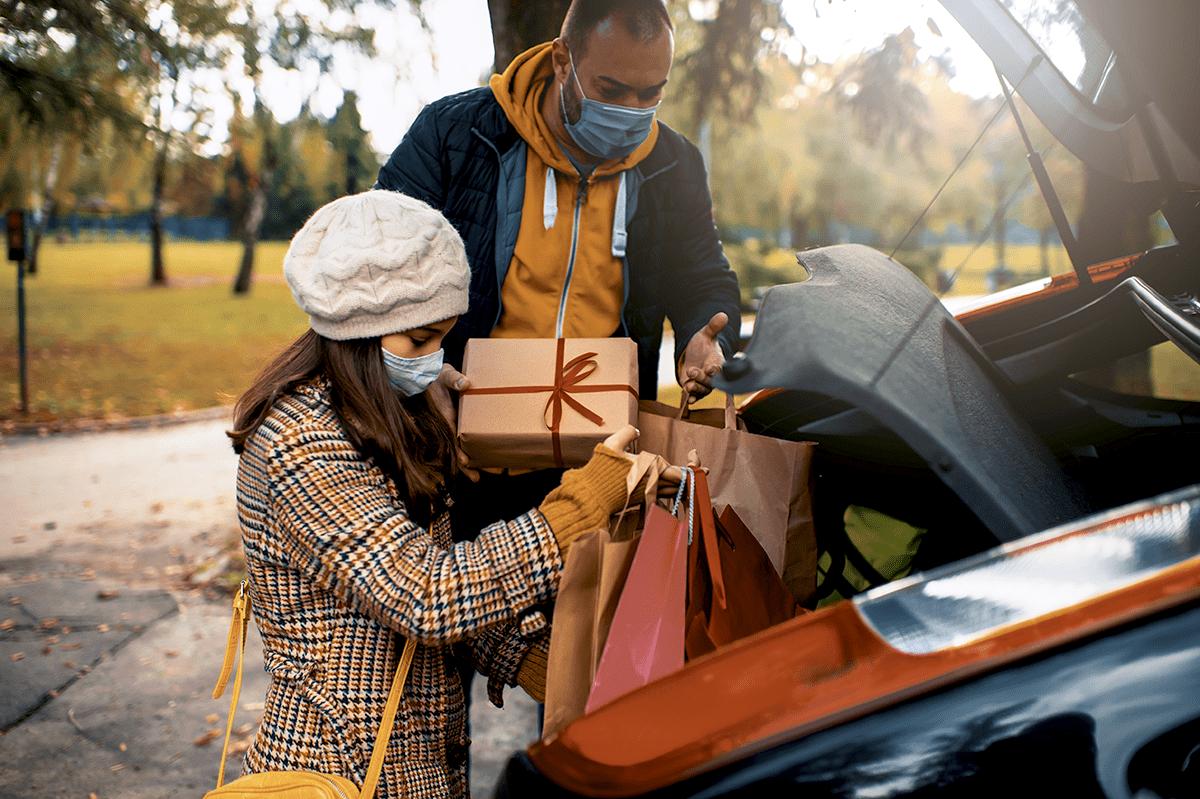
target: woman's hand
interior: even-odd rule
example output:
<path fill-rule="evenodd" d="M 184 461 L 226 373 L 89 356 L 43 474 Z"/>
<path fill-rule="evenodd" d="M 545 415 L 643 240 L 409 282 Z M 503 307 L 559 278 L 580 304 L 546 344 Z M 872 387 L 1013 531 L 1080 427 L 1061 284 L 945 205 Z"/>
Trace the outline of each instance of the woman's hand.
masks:
<path fill-rule="evenodd" d="M 603 443 L 608 448 L 623 455 L 633 463 L 636 457 L 627 450 L 636 441 L 641 433 L 632 425 L 627 425 L 608 437 Z M 677 488 L 683 476 L 683 471 L 679 466 L 671 465 L 660 474 L 659 485 L 675 489 Z"/>
<path fill-rule="evenodd" d="M 450 424 L 457 436 L 457 417 L 455 399 L 450 392 L 460 392 L 470 387 L 470 379 L 449 364 L 443 364 L 439 378 L 426 390 L 434 405 Z M 459 450 L 459 471 L 473 482 L 479 482 L 479 472 L 468 467 L 466 454 Z"/>

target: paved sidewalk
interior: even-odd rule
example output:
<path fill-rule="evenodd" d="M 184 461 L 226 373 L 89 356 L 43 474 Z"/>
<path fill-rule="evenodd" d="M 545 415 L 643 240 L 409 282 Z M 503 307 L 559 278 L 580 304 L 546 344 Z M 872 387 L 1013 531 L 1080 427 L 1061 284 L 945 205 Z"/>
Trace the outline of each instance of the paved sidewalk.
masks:
<path fill-rule="evenodd" d="M 228 597 L 182 581 L 202 563 L 218 568 L 237 530 L 233 494 L 236 460 L 223 433 L 229 421 L 210 419 L 158 428 L 0 439 L 0 670 L 0 797 L 122 798 L 198 797 L 215 784 L 228 697 L 215 701 L 210 696 L 222 659 L 230 612 Z M 536 736 L 535 705 L 521 691 L 508 691 L 503 711 L 487 705 L 482 679 L 475 681 L 472 705 L 472 791 L 485 798 L 509 755 Z M 267 681 L 256 631 L 252 631 L 233 748 L 240 753 L 253 735 Z M 237 774 L 240 759 L 234 754 L 226 771 Z"/>

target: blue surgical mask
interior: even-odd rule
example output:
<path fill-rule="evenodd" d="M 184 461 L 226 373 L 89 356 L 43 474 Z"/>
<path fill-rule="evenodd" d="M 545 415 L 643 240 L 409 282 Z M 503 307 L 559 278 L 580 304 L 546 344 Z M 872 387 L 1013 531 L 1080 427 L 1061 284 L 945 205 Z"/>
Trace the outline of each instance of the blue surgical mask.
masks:
<path fill-rule="evenodd" d="M 585 96 L 574 67 L 572 55 L 571 59 L 572 75 L 580 92 L 581 102 L 581 114 L 579 120 L 573 124 L 568 119 L 564 100 L 565 88 L 560 93 L 563 120 L 569 134 L 576 145 L 589 154 L 605 160 L 615 160 L 625 157 L 635 150 L 648 136 L 659 104 L 643 110 L 591 100 Z"/>
<path fill-rule="evenodd" d="M 444 362 L 444 350 L 440 349 L 427 355 L 412 359 L 401 358 L 382 348 L 384 364 L 392 386 L 407 397 L 415 396 L 425 391 L 439 376 Z"/>

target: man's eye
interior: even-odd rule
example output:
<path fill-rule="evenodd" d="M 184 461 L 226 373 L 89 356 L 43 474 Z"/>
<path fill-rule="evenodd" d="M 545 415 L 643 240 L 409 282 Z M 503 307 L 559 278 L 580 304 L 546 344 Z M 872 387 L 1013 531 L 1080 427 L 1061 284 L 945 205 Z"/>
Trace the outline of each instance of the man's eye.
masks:
<path fill-rule="evenodd" d="M 655 89 L 654 90 L 643 92 L 638 95 L 640 101 L 645 102 L 650 102 L 659 98 L 661 90 Z"/>

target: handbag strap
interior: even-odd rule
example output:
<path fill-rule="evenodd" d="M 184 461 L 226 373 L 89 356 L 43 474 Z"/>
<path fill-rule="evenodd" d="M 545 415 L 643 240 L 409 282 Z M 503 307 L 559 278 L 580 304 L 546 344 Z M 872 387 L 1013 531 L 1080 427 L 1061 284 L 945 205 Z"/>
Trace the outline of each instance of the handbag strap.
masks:
<path fill-rule="evenodd" d="M 244 652 L 248 625 L 251 613 L 251 603 L 246 581 L 242 580 L 233 603 L 233 611 L 222 668 L 213 695 L 216 700 L 224 693 L 236 656 L 238 665 L 235 677 L 218 775 L 217 788 L 224 784 L 225 765 L 235 712 L 240 694 L 244 663 Z M 390 735 L 407 675 L 415 652 L 415 641 L 407 639 L 394 676 L 381 723 L 359 799 L 372 799 L 382 768 Z"/>

